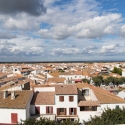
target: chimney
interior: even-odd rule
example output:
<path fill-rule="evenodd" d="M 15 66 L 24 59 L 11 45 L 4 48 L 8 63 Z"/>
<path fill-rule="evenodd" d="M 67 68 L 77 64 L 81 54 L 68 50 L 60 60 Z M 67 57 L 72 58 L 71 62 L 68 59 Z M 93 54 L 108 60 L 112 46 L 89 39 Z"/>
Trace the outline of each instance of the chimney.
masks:
<path fill-rule="evenodd" d="M 4 99 L 7 98 L 8 95 L 8 91 L 4 91 Z"/>
<path fill-rule="evenodd" d="M 11 99 L 14 100 L 15 98 L 15 92 L 13 91 L 11 91 Z"/>

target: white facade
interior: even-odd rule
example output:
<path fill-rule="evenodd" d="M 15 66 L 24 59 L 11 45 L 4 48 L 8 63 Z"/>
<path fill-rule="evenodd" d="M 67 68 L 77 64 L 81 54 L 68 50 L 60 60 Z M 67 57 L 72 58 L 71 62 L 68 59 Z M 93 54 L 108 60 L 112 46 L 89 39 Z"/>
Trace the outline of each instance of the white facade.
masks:
<path fill-rule="evenodd" d="M 18 115 L 18 121 L 19 123 L 21 119 L 24 120 L 26 119 L 26 109 L 5 109 L 1 108 L 3 109 L 0 108 L 0 114 L 1 112 L 0 119 L 0 123 L 11 123 L 11 113 L 17 113 Z M 2 114 L 3 114 L 3 115 L 2 116 Z"/>
<path fill-rule="evenodd" d="M 122 76 L 125 76 L 125 71 L 122 71 Z"/>
<path fill-rule="evenodd" d="M 36 91 L 41 92 L 55 92 L 55 87 L 34 87 L 34 92 L 38 92 Z"/>
<path fill-rule="evenodd" d="M 56 108 L 68 108 L 68 109 L 71 108 L 77 108 L 78 96 L 79 95 L 55 95 L 55 102 Z M 64 96 L 64 101 L 62 102 L 59 101 L 59 96 Z M 74 101 L 70 102 L 69 100 L 69 96 L 74 96 L 74 100 L 73 98 Z M 67 109 L 67 113 L 68 114 L 69 113 Z"/>
<path fill-rule="evenodd" d="M 124 93 L 125 90 L 121 91 L 120 91 L 117 96 L 118 96 L 123 99 L 125 99 L 125 91 Z"/>

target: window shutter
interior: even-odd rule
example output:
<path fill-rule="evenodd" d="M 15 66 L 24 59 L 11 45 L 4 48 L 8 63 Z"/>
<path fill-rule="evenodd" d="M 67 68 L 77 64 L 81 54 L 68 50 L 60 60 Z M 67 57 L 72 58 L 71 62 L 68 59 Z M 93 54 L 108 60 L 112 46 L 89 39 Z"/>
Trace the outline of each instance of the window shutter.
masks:
<path fill-rule="evenodd" d="M 62 96 L 62 103 L 64 100 L 64 96 Z"/>
<path fill-rule="evenodd" d="M 64 108 L 64 114 L 67 115 L 66 108 Z"/>
<path fill-rule="evenodd" d="M 74 101 L 74 96 L 69 96 L 69 100 L 70 102 Z"/>
<path fill-rule="evenodd" d="M 71 108 L 69 108 L 69 115 L 71 115 Z"/>
<path fill-rule="evenodd" d="M 64 96 L 59 96 L 59 101 L 62 102 L 64 101 Z"/>
<path fill-rule="evenodd" d="M 74 108 L 74 115 L 77 115 L 77 108 Z"/>
<path fill-rule="evenodd" d="M 69 96 L 69 101 L 71 101 L 71 96 Z"/>
<path fill-rule="evenodd" d="M 53 115 L 53 107 L 51 107 L 51 112 Z"/>
<path fill-rule="evenodd" d="M 46 113 L 48 113 L 48 107 L 46 107 Z"/>
<path fill-rule="evenodd" d="M 57 108 L 57 115 L 59 115 L 59 108 Z"/>

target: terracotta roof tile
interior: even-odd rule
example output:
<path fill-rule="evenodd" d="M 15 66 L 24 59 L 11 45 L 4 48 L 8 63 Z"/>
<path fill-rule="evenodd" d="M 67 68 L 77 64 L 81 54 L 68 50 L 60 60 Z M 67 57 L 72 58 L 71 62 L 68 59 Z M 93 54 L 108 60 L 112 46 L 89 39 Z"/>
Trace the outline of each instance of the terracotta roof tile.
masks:
<path fill-rule="evenodd" d="M 48 78 L 48 82 L 53 82 L 60 83 L 64 83 L 65 78 Z"/>
<path fill-rule="evenodd" d="M 27 102 L 28 104 L 29 99 L 32 94 L 32 91 L 28 90 L 23 90 L 25 91 L 15 91 L 15 97 L 16 97 L 13 101 L 11 98 L 11 94 L 12 93 L 8 92 L 8 97 L 4 99 L 3 96 L 4 92 L 2 92 L 4 91 L 0 92 L 0 108 L 11 108 L 18 109 L 22 109 L 26 108 Z"/>
<path fill-rule="evenodd" d="M 34 92 L 33 98 L 31 102 L 31 104 L 40 105 L 54 105 L 54 99 L 55 101 L 54 97 L 55 99 L 55 92 L 36 92 L 35 94 Z"/>
<path fill-rule="evenodd" d="M 108 91 L 103 89 L 102 88 L 87 84 L 88 83 L 77 83 L 76 85 L 78 89 L 87 88 L 88 88 L 92 89 L 94 93 L 100 104 L 106 104 L 121 103 L 125 103 L 125 100 Z"/>
<path fill-rule="evenodd" d="M 99 106 L 101 104 L 97 101 L 80 101 L 78 104 L 78 106 Z"/>
<path fill-rule="evenodd" d="M 70 84 L 66 85 L 62 84 L 64 85 L 57 85 L 55 86 L 55 90 L 56 94 L 77 94 L 77 92 L 78 94 L 77 89 L 76 85 L 68 85 Z"/>

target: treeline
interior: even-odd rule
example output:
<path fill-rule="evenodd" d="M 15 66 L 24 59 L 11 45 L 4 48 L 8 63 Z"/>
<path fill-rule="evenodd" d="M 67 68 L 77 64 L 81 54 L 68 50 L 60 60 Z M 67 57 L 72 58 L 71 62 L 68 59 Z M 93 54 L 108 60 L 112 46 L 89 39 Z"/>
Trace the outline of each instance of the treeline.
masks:
<path fill-rule="evenodd" d="M 108 77 L 104 79 L 103 76 L 95 76 L 97 77 L 93 77 L 92 79 L 95 85 L 96 86 L 100 86 L 101 84 L 108 85 L 110 84 L 108 83 L 113 83 L 113 85 L 117 85 L 117 86 L 121 84 L 125 83 L 125 77 L 118 78 L 109 76 L 110 77 Z"/>
<path fill-rule="evenodd" d="M 125 77 L 118 78 L 109 76 L 110 77 L 108 77 L 104 79 L 103 76 L 99 75 L 101 76 L 98 76 L 92 77 L 92 81 L 93 81 L 95 86 L 100 86 L 101 84 L 108 85 L 110 84 L 108 83 L 113 83 L 113 85 L 117 85 L 117 86 L 121 84 L 125 83 Z M 90 83 L 90 80 L 86 79 L 82 79 L 83 82 Z"/>

